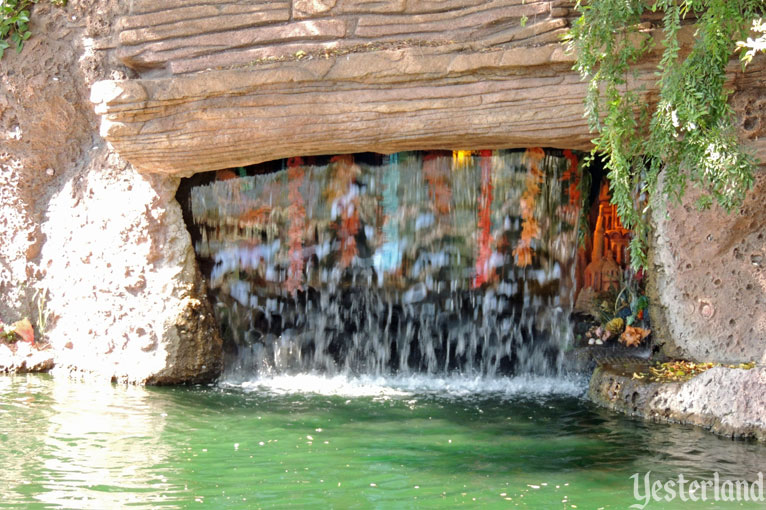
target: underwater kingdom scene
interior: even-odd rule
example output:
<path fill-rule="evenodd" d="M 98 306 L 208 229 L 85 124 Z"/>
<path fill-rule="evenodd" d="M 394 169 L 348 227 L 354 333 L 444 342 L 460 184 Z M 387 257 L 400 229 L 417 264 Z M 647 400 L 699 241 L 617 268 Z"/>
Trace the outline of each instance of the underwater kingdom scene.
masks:
<path fill-rule="evenodd" d="M 227 364 L 229 377 L 309 372 L 330 374 L 455 373 L 490 376 L 497 374 L 557 372 L 562 347 L 571 335 L 568 318 L 574 291 L 573 278 L 580 202 L 578 159 L 572 152 L 531 149 L 524 151 L 468 151 L 336 156 L 311 163 L 298 157 L 282 162 L 285 168 L 266 174 L 248 175 L 246 170 L 218 172 L 214 181 L 190 189 L 190 210 L 198 231 L 195 246 L 216 304 L 216 311 L 233 358 Z"/>

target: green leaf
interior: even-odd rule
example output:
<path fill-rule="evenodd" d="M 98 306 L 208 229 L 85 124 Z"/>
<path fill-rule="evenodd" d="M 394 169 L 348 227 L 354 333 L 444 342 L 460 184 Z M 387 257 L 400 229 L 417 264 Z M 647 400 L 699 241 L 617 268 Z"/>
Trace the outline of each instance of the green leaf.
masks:
<path fill-rule="evenodd" d="M 752 20 L 766 14 L 764 1 L 694 0 L 656 0 L 647 4 L 642 0 L 591 0 L 584 7 L 580 1 L 575 6 L 581 15 L 569 31 L 568 48 L 578 55 L 573 68 L 589 81 L 585 105 L 589 127 L 596 132 L 593 154 L 602 154 L 612 186 L 612 200 L 624 225 L 636 231 L 630 245 L 633 267 L 645 266 L 651 203 L 660 203 L 639 197 L 645 192 L 655 194 L 659 172 L 664 174 L 663 194 L 668 202 L 680 202 L 689 182 L 703 191 L 699 206 L 708 207 L 715 202 L 727 210 L 736 209 L 753 185 L 756 160 L 741 147 L 736 135 L 734 113 L 727 101 L 732 92 L 726 88 L 726 67 L 743 35 L 742 28 L 750 25 Z M 626 79 L 651 48 L 651 40 L 628 37 L 636 30 L 644 8 L 663 12 L 664 50 L 658 66 L 659 98 L 653 111 L 637 89 L 631 88 Z M 695 42 L 682 58 L 677 35 L 687 14 L 696 24 Z"/>

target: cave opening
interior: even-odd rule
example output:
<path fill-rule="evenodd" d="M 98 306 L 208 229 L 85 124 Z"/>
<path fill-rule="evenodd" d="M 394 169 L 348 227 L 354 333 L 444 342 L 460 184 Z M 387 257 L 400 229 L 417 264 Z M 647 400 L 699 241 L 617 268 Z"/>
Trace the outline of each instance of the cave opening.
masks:
<path fill-rule="evenodd" d="M 570 316 L 585 287 L 585 269 L 593 262 L 588 255 L 604 194 L 605 171 L 597 162 L 582 173 L 582 154 L 567 150 L 534 148 L 523 150 L 409 152 L 387 155 L 375 153 L 298 157 L 197 174 L 182 180 L 177 193 L 225 343 L 225 379 L 311 372 L 326 374 L 454 374 L 483 376 L 560 373 L 566 352 L 578 341 Z"/>

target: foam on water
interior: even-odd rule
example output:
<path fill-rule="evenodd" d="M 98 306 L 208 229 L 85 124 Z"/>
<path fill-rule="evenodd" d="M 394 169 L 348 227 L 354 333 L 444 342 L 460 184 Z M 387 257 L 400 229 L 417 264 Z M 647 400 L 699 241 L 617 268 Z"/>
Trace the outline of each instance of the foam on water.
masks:
<path fill-rule="evenodd" d="M 414 374 L 406 376 L 354 376 L 342 375 L 330 376 L 309 373 L 294 375 L 277 375 L 238 382 L 225 381 L 220 384 L 224 387 L 278 395 L 293 394 L 313 394 L 325 396 L 336 396 L 352 398 L 367 397 L 406 397 L 427 395 L 450 399 L 462 399 L 474 397 L 487 397 L 509 399 L 521 396 L 528 397 L 566 396 L 581 397 L 587 389 L 587 379 L 581 376 L 553 377 L 530 375 L 511 377 L 497 377 L 431 376 L 424 374 Z"/>

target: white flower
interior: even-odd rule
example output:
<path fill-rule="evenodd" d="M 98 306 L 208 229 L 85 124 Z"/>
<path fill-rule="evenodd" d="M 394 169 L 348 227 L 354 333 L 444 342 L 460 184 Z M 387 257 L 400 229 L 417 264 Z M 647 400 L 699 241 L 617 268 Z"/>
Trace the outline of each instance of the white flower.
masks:
<path fill-rule="evenodd" d="M 707 156 L 707 158 L 713 161 L 718 161 L 716 160 L 720 159 L 721 155 L 716 149 L 716 148 L 715 144 L 711 143 L 712 144 L 709 144 L 706 150 Z"/>

